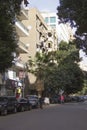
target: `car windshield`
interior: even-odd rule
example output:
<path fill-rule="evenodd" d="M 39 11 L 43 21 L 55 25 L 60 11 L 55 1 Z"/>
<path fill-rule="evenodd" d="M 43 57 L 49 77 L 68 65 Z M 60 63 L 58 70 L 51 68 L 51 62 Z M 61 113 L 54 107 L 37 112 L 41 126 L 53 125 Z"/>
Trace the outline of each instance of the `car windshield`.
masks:
<path fill-rule="evenodd" d="M 38 99 L 38 97 L 34 95 L 29 95 L 28 98 L 31 99 L 36 99 L 34 100 Z"/>

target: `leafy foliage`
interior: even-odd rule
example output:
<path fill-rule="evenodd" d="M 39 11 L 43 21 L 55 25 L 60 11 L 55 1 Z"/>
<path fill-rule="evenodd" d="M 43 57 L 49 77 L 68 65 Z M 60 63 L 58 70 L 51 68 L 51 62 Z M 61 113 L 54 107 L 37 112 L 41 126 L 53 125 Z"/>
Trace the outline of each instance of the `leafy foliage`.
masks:
<path fill-rule="evenodd" d="M 75 93 L 80 90 L 82 89 L 83 79 L 83 73 L 76 63 L 70 62 L 63 64 L 59 66 L 59 68 L 58 73 L 59 77 L 57 77 L 59 82 L 58 81 L 59 84 L 57 85 L 61 86 L 59 87 L 66 91 L 68 94 L 71 93 Z"/>
<path fill-rule="evenodd" d="M 11 67 L 13 58 L 12 53 L 12 52 L 16 52 L 17 43 L 18 41 L 18 37 L 14 26 L 15 20 L 15 16 L 20 15 L 20 7 L 22 0 L 6 0 L 8 1 L 4 0 L 0 0 L 0 72 L 6 71 L 4 70 L 10 67 Z"/>
<path fill-rule="evenodd" d="M 87 26 L 86 25 L 87 19 L 86 15 L 87 17 L 87 0 L 77 0 L 79 1 L 73 0 L 60 0 L 60 6 L 56 9 L 58 9 L 58 14 L 59 18 L 64 20 L 65 22 L 68 21 L 73 21 L 71 22 L 75 21 L 75 23 L 78 29 L 79 33 L 82 33 L 87 32 Z"/>
<path fill-rule="evenodd" d="M 79 67 L 78 65 L 79 57 L 79 52 L 76 48 L 73 42 L 68 44 L 62 41 L 59 46 L 59 50 L 55 52 L 50 52 L 46 54 L 43 54 L 37 53 L 36 58 L 34 65 L 36 66 L 35 70 L 33 71 L 35 75 L 36 75 L 38 79 L 40 79 L 44 81 L 45 90 L 46 90 L 51 93 L 55 93 L 59 91 L 59 89 L 62 89 L 69 94 L 70 93 L 74 93 L 82 89 L 84 76 L 82 71 Z"/>
<path fill-rule="evenodd" d="M 77 29 L 76 34 L 76 38 L 77 46 L 80 48 L 84 49 L 84 50 L 87 54 L 87 25 L 86 27 L 87 21 L 87 16 L 86 18 L 87 14 L 87 0 L 77 0 L 79 1 L 73 0 L 60 0 L 60 4 L 57 8 L 58 13 L 56 14 L 58 15 L 60 20 L 63 22 L 70 22 L 72 27 L 76 27 Z"/>
<path fill-rule="evenodd" d="M 56 62 L 55 66 L 51 66 L 51 68 L 47 67 L 50 69 L 48 69 L 47 74 L 45 81 L 47 86 L 51 87 L 52 90 L 52 92 L 54 87 L 55 91 L 59 90 L 60 88 L 62 89 L 69 94 L 70 93 L 74 93 L 82 89 L 83 84 L 84 80 L 83 81 L 84 77 L 82 70 L 79 68 L 78 63 L 79 59 L 80 61 L 79 56 L 79 52 L 77 48 L 76 50 L 74 43 L 70 43 L 68 44 L 64 42 L 61 42 L 59 46 L 59 50 L 56 53 L 56 58 L 57 64 Z"/>

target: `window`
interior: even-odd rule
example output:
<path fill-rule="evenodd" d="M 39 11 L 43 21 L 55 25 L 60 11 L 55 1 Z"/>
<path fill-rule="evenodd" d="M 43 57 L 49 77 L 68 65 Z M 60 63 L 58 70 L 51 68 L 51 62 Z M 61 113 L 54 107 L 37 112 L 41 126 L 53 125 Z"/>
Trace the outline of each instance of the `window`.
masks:
<path fill-rule="evenodd" d="M 56 23 L 56 17 L 50 17 L 50 23 Z"/>
<path fill-rule="evenodd" d="M 45 20 L 46 23 L 48 23 L 48 17 L 46 17 Z"/>
<path fill-rule="evenodd" d="M 50 43 L 48 43 L 48 48 L 52 48 L 52 44 Z"/>

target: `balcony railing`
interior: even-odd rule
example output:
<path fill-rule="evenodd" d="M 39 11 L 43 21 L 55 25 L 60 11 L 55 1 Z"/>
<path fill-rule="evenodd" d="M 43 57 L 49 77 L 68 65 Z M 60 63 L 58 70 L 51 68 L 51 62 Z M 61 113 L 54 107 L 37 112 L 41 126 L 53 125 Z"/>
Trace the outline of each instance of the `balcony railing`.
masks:
<path fill-rule="evenodd" d="M 14 68 L 25 68 L 25 64 L 22 60 L 21 57 L 15 57 L 12 63 L 14 63 L 15 67 L 14 65 Z"/>
<path fill-rule="evenodd" d="M 24 53 L 28 53 L 28 46 L 24 43 L 20 41 L 18 43 L 19 52 Z"/>
<path fill-rule="evenodd" d="M 29 34 L 29 29 L 25 26 L 24 25 L 24 24 L 17 19 L 15 21 L 16 28 L 19 36 L 28 36 Z"/>
<path fill-rule="evenodd" d="M 21 9 L 21 12 L 19 16 L 17 17 L 21 20 L 28 20 L 28 11 L 23 9 Z"/>
<path fill-rule="evenodd" d="M 17 62 L 15 63 L 16 67 L 24 69 L 25 68 L 25 64 L 21 62 Z"/>

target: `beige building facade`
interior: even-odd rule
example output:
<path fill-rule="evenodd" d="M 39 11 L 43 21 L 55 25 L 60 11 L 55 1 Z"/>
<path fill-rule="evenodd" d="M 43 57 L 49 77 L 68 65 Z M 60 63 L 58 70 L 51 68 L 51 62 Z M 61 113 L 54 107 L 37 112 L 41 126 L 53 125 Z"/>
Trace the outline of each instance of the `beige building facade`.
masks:
<path fill-rule="evenodd" d="M 57 50 L 58 40 L 58 38 L 56 34 L 55 30 L 48 26 L 44 20 L 41 14 L 38 10 L 39 9 L 33 8 L 29 8 L 28 13 L 28 19 L 27 21 L 25 20 L 22 21 L 24 25 L 26 25 L 29 30 L 29 36 L 25 37 L 19 37 L 20 41 L 27 43 L 29 45 L 28 52 L 29 53 L 21 53 L 20 55 L 23 61 L 27 62 L 29 60 L 29 56 L 30 57 L 34 60 L 36 53 L 36 52 L 45 53 L 50 51 L 54 51 Z M 42 83 L 42 88 L 41 85 L 42 81 L 38 81 L 37 80 L 35 76 L 29 73 L 28 75 L 30 84 L 29 87 L 32 89 L 37 89 L 37 91 L 42 91 L 44 89 L 44 85 Z M 37 83 L 39 82 L 39 84 Z M 37 85 L 34 85 L 35 84 Z"/>
<path fill-rule="evenodd" d="M 29 34 L 28 38 L 22 38 L 22 40 L 26 41 L 24 40 L 26 39 L 28 43 L 29 40 L 29 51 L 28 55 L 29 53 L 28 57 L 29 56 L 34 60 L 36 53 L 37 52 L 44 53 L 49 51 L 50 49 L 51 51 L 54 50 L 53 43 L 51 42 L 54 42 L 54 36 L 53 38 L 49 38 L 48 34 L 49 32 L 50 31 L 50 33 L 53 33 L 52 30 L 49 30 L 49 29 L 43 18 L 40 13 L 36 8 L 30 8 L 28 12 L 28 14 L 29 20 L 28 18 L 29 26 L 28 23 L 25 23 L 26 21 L 23 22 L 30 28 Z M 38 92 L 38 93 L 44 89 L 44 86 L 42 81 L 37 81 L 36 77 L 33 75 L 29 73 L 30 88 L 32 89 L 36 89 Z M 22 56 L 22 58 L 24 58 L 24 54 L 20 56 Z M 53 44 L 51 45 L 48 44 Z"/>
<path fill-rule="evenodd" d="M 51 48 L 51 51 L 55 51 L 57 48 L 57 39 L 58 41 L 57 36 L 55 30 L 54 30 L 48 26 L 41 15 L 41 13 L 35 8 L 30 8 L 28 12 L 28 18 L 29 18 L 27 22 L 25 21 L 23 21 L 24 25 L 25 23 L 26 25 L 30 30 L 29 31 L 29 36 L 25 38 L 22 37 L 21 40 L 23 41 L 27 41 L 25 42 L 29 43 L 29 57 L 30 55 L 33 59 L 35 56 L 37 51 L 42 52 L 42 53 L 50 50 Z M 52 46 L 49 45 L 49 42 L 52 42 Z M 51 34 L 51 36 L 48 35 Z"/>

